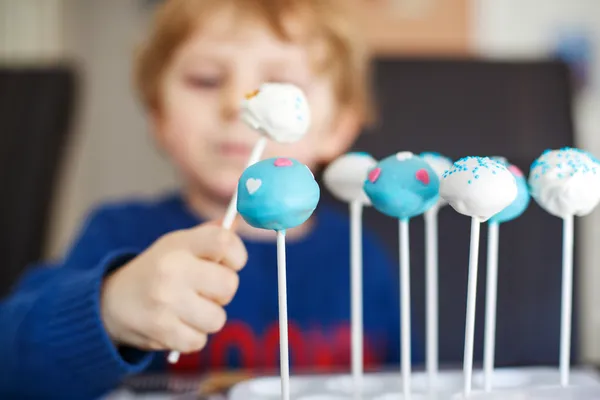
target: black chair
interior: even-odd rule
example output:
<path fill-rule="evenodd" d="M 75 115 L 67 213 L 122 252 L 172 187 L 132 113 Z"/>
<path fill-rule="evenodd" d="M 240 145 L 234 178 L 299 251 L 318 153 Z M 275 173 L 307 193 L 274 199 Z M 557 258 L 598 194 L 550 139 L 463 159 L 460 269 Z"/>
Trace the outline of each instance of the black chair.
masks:
<path fill-rule="evenodd" d="M 42 257 L 59 166 L 66 143 L 76 94 L 76 75 L 70 67 L 61 66 L 49 68 L 0 68 L 0 252 L 2 259 L 0 266 L 0 297 L 5 295 L 28 264 L 39 261 Z"/>
<path fill-rule="evenodd" d="M 530 163 L 546 149 L 572 146 L 574 141 L 569 74 L 567 67 L 559 62 L 491 62 L 468 60 L 420 60 L 382 59 L 375 63 L 375 82 L 381 124 L 362 135 L 355 146 L 356 150 L 368 151 L 376 158 L 382 158 L 396 151 L 438 151 L 454 159 L 469 155 L 503 155 L 528 174 Z M 516 365 L 557 365 L 559 348 L 562 221 L 551 216 L 532 203 L 526 213 L 519 219 L 501 226 L 500 243 L 496 364 L 500 366 Z M 455 365 L 462 362 L 464 343 L 464 330 L 470 220 L 448 208 L 439 213 L 440 242 L 440 357 L 442 363 Z M 414 323 L 424 333 L 425 294 L 424 289 L 424 231 L 422 218 L 415 218 L 411 223 L 411 276 Z M 476 360 L 482 360 L 485 294 L 486 227 L 482 227 L 475 351 Z M 365 223 L 375 229 L 394 254 L 398 252 L 397 222 L 378 213 L 371 208 L 365 212 Z M 577 325 L 574 324 L 572 355 L 576 358 Z"/>

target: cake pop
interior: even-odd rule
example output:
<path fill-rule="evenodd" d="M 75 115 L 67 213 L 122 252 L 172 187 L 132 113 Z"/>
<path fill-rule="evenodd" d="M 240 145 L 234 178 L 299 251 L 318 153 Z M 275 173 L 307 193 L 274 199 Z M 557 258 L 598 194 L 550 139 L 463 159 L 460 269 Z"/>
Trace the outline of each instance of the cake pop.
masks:
<path fill-rule="evenodd" d="M 563 219 L 562 297 L 561 306 L 560 373 L 560 380 L 561 386 L 566 387 L 569 383 L 572 300 L 573 251 L 574 231 L 574 216 L 584 216 L 590 213 L 597 205 L 600 200 L 600 169 L 598 163 L 593 156 L 581 150 L 572 148 L 565 148 L 558 150 L 547 150 L 532 164 L 529 179 L 531 195 L 540 206 L 551 214 Z"/>
<path fill-rule="evenodd" d="M 290 83 L 265 83 L 257 90 L 251 93 L 243 100 L 241 118 L 247 125 L 256 130 L 260 131 L 272 140 L 281 143 L 293 143 L 301 139 L 308 130 L 310 123 L 310 110 L 306 99 L 301 89 Z"/>
<path fill-rule="evenodd" d="M 371 204 L 363 189 L 363 185 L 369 171 L 376 165 L 377 161 L 367 153 L 363 152 L 352 152 L 341 156 L 332 162 L 325 170 L 323 174 L 323 181 L 329 190 L 338 200 L 349 203 L 357 201 L 364 205 L 369 205 Z"/>
<path fill-rule="evenodd" d="M 376 167 L 369 172 L 368 177 L 364 185 L 364 190 L 374 207 L 383 214 L 400 219 L 408 219 L 422 214 L 438 201 L 439 180 L 435 172 L 426 161 L 410 152 L 401 152 L 384 159 L 378 163 Z"/>
<path fill-rule="evenodd" d="M 307 133 L 310 123 L 310 110 L 306 99 L 301 89 L 292 84 L 282 83 L 266 83 L 261 85 L 259 89 L 248 94 L 242 102 L 241 107 L 241 120 L 251 128 L 260 132 L 261 136 L 255 145 L 250 155 L 247 166 L 251 166 L 260 160 L 266 146 L 268 138 L 280 143 L 291 143 L 299 140 Z M 232 197 L 223 219 L 222 226 L 228 230 L 232 227 L 237 212 L 237 190 Z M 168 358 L 169 362 L 176 363 L 179 358 L 179 352 L 171 352 Z"/>
<path fill-rule="evenodd" d="M 324 171 L 323 180 L 326 186 L 333 195 L 340 200 L 349 203 L 351 233 L 350 237 L 351 301 L 351 366 L 355 393 L 362 394 L 363 360 L 363 347 L 362 272 L 362 210 L 365 205 L 370 205 L 370 201 L 364 192 L 363 185 L 368 173 L 378 162 L 368 154 L 363 152 L 353 152 L 344 155 L 333 161 Z"/>
<path fill-rule="evenodd" d="M 502 164 L 487 157 L 465 157 L 454 163 L 453 167 L 444 173 L 440 188 L 440 196 L 446 200 L 455 210 L 461 214 L 477 218 L 480 222 L 484 222 L 508 206 L 517 197 L 517 185 L 514 177 Z"/>
<path fill-rule="evenodd" d="M 289 400 L 290 396 L 289 385 L 289 356 L 287 322 L 287 298 L 286 277 L 285 230 L 302 224 L 312 215 L 318 203 L 320 195 L 319 187 L 312 173 L 307 166 L 295 160 L 286 158 L 274 158 L 261 161 L 247 168 L 239 179 L 238 190 L 237 209 L 244 220 L 253 227 L 277 231 L 277 239 L 280 342 L 280 362 L 283 399 Z"/>
<path fill-rule="evenodd" d="M 487 263 L 485 328 L 484 341 L 484 389 L 489 392 L 492 385 L 492 375 L 494 367 L 496 316 L 497 284 L 498 254 L 499 232 L 499 225 L 512 220 L 520 216 L 528 207 L 530 200 L 529 190 L 525 176 L 517 166 L 510 164 L 504 157 L 493 157 L 492 159 L 504 165 L 514 177 L 517 185 L 517 195 L 514 201 L 500 212 L 492 216 L 488 222 L 488 240 Z"/>
<path fill-rule="evenodd" d="M 600 186 L 598 182 L 600 175 L 600 169 L 598 164 L 590 154 L 578 149 L 568 148 L 557 150 L 546 150 L 532 165 L 529 180 L 531 195 L 539 205 L 551 214 L 560 218 L 571 216 L 584 216 L 590 213 L 596 206 L 600 198 Z"/>
<path fill-rule="evenodd" d="M 438 293 L 439 288 L 438 281 L 438 215 L 439 209 L 447 204 L 440 196 L 437 203 L 424 213 L 426 252 L 425 256 L 426 280 L 426 367 L 430 389 L 433 389 L 436 385 L 438 369 Z M 453 163 L 451 159 L 435 152 L 425 152 L 420 155 L 431 167 L 435 172 L 440 180 L 444 172 L 452 167 Z"/>
<path fill-rule="evenodd" d="M 368 177 L 364 185 L 364 190 L 375 208 L 382 213 L 399 219 L 400 236 L 400 267 L 401 321 L 401 362 L 403 389 L 404 398 L 409 398 L 411 391 L 411 351 L 410 347 L 411 337 L 410 307 L 409 234 L 409 219 L 425 212 L 438 201 L 439 185 L 439 179 L 435 172 L 425 160 L 409 152 L 400 152 L 379 162 L 376 167 L 369 172 Z"/>
<path fill-rule="evenodd" d="M 472 217 L 469 265 L 467 299 L 464 358 L 464 395 L 468 397 L 472 388 L 473 350 L 475 320 L 475 309 L 480 228 L 480 223 L 486 221 L 494 215 L 501 211 L 514 201 L 517 196 L 517 185 L 514 177 L 504 165 L 486 157 L 465 157 L 454 163 L 452 168 L 444 173 L 440 186 L 440 195 L 459 213 Z"/>

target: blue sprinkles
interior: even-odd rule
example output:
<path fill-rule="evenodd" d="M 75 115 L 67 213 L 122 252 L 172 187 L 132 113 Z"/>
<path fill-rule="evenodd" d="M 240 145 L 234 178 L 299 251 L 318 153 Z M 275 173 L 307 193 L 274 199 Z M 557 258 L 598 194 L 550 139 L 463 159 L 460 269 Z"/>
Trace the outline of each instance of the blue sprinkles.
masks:
<path fill-rule="evenodd" d="M 471 174 L 473 179 L 479 179 L 480 175 L 479 174 L 479 169 L 491 169 L 493 174 L 497 173 L 492 169 L 500 169 L 504 167 L 498 162 L 487 157 L 468 156 L 460 159 L 454 163 L 452 167 L 442 175 L 444 179 L 456 173 L 466 172 Z M 474 167 L 470 168 L 467 163 L 471 163 L 474 159 L 477 163 Z M 472 184 L 472 180 L 468 179 L 468 184 Z"/>
<path fill-rule="evenodd" d="M 531 171 L 534 172 L 533 179 L 537 180 L 548 173 L 556 171 L 558 179 L 566 178 L 567 176 L 572 177 L 577 173 L 586 174 L 598 174 L 600 165 L 593 156 L 586 152 L 579 149 L 565 147 L 555 152 L 557 158 L 567 160 L 564 162 L 555 162 L 547 159 L 552 156 L 552 150 L 545 150 L 540 157 L 533 162 L 531 166 Z M 566 166 L 564 165 L 566 161 Z"/>

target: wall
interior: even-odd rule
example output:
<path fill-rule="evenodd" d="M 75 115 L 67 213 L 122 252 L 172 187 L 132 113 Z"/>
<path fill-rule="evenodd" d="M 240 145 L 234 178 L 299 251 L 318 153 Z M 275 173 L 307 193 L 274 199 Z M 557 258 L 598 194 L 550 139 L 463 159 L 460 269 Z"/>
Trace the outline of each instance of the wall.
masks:
<path fill-rule="evenodd" d="M 142 2 L 134 0 L 65 0 L 65 49 L 70 58 L 74 59 L 82 73 L 82 88 L 79 118 L 75 126 L 75 139 L 68 158 L 54 216 L 54 228 L 48 253 L 52 258 L 61 255 L 82 222 L 89 209 L 99 202 L 109 199 L 159 193 L 175 185 L 174 174 L 154 148 L 142 113 L 138 106 L 130 81 L 132 55 L 144 27 L 146 12 L 140 7 Z"/>
<path fill-rule="evenodd" d="M 467 54 L 470 49 L 470 36 L 471 0 L 358 0 L 362 7 L 361 13 L 366 35 L 373 50 L 380 54 L 396 54 L 400 53 L 421 54 Z"/>
<path fill-rule="evenodd" d="M 0 0 L 0 61 L 5 62 L 29 62 L 33 60 L 37 62 L 51 60 L 61 57 L 64 51 L 61 26 L 63 13 L 62 0 L 31 0 L 27 1 L 13 0 Z"/>
<path fill-rule="evenodd" d="M 590 71 L 590 84 L 576 100 L 575 109 L 577 129 L 577 145 L 600 156 L 600 0 L 475 0 L 473 45 L 479 53 L 489 57 L 543 57 L 552 51 L 558 33 L 572 31 L 583 32 L 590 38 L 592 46 L 592 67 Z M 577 233 L 581 241 L 580 256 L 582 270 L 579 282 L 580 292 L 575 294 L 580 302 L 582 314 L 582 342 L 581 355 L 585 360 L 600 362 L 600 293 L 597 289 L 600 285 L 600 245 L 600 209 L 597 209 L 592 215 L 582 220 L 581 231 Z"/>

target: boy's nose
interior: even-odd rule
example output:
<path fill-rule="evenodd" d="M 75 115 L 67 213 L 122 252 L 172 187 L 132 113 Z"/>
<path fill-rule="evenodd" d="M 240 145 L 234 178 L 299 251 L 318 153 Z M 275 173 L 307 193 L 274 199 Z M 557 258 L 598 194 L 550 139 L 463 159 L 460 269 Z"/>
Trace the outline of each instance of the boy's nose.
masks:
<path fill-rule="evenodd" d="M 222 118 L 226 120 L 234 120 L 239 119 L 240 114 L 241 110 L 241 104 L 244 98 L 250 93 L 256 90 L 256 88 L 244 89 L 240 87 L 229 87 L 223 93 L 221 104 L 221 108 Z"/>
<path fill-rule="evenodd" d="M 240 100 L 237 101 L 233 98 L 222 101 L 221 108 L 221 115 L 224 120 L 234 120 L 239 118 L 240 110 L 241 109 L 240 104 Z"/>

